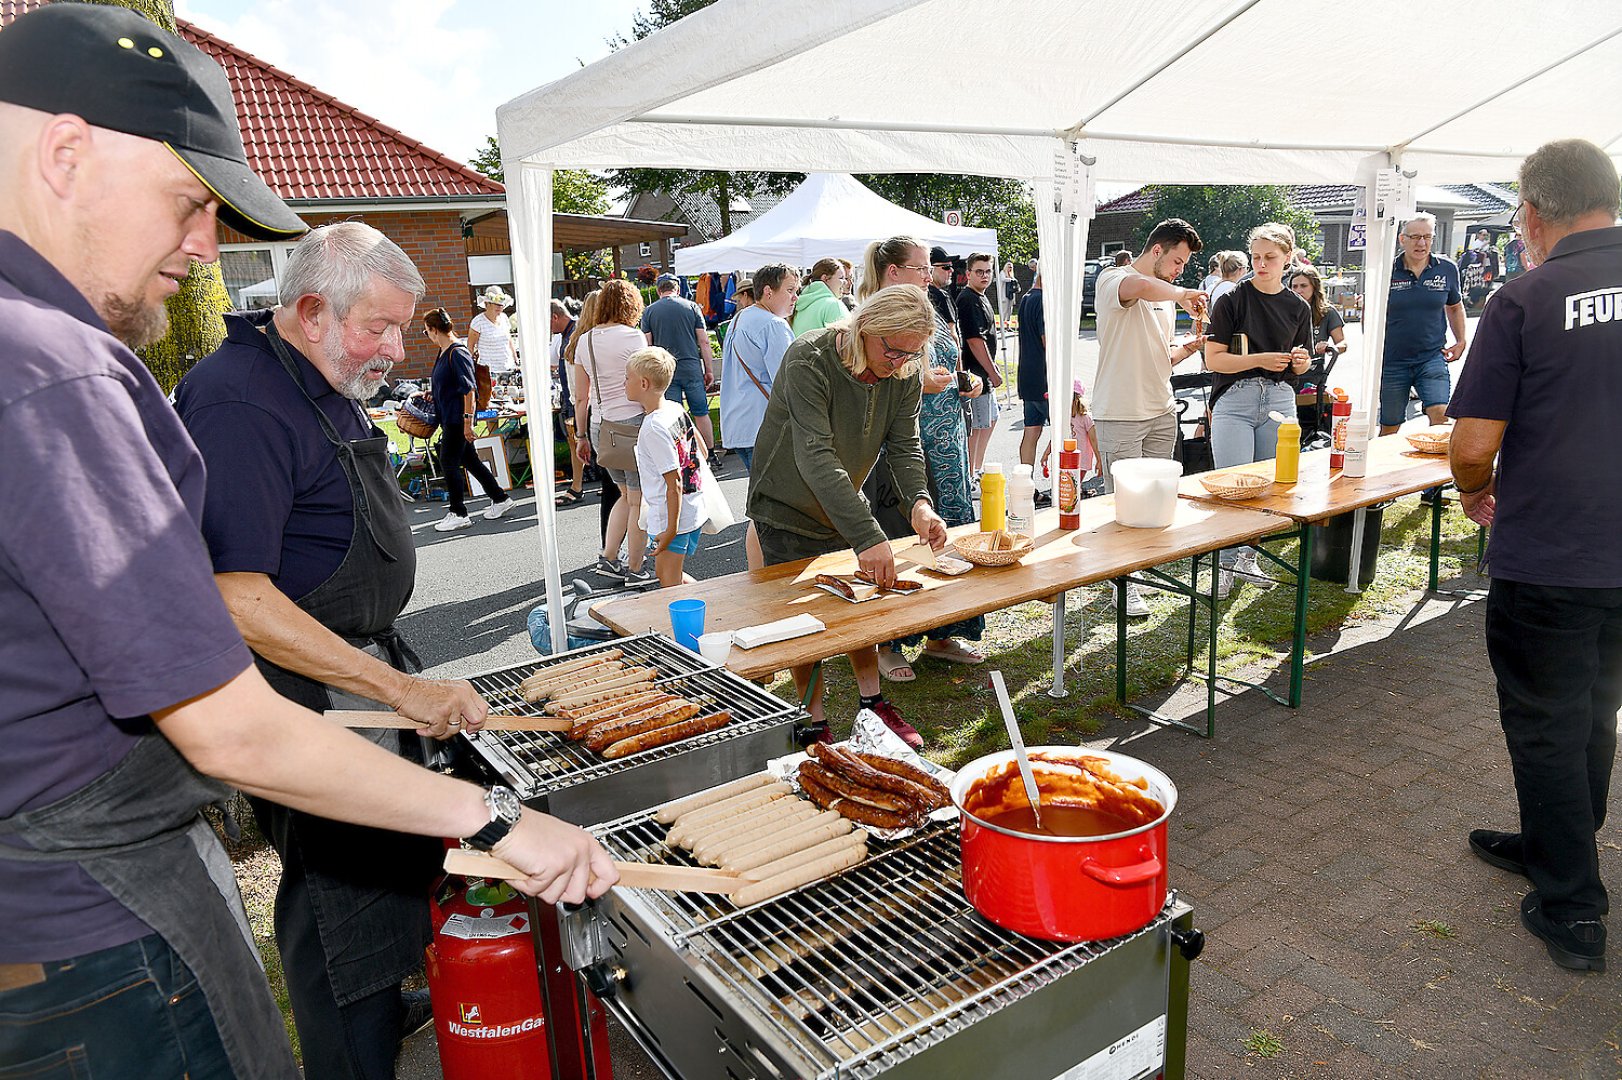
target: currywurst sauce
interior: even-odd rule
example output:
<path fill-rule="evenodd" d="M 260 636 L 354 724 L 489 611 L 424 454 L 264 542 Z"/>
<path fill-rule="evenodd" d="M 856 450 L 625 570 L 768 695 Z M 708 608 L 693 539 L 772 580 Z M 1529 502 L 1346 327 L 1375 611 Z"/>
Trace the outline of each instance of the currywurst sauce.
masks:
<path fill-rule="evenodd" d="M 1044 802 L 1041 807 L 1041 826 L 1037 825 L 1036 818 L 1028 804 L 979 816 L 989 823 L 1007 830 L 1036 835 L 1067 837 L 1105 836 L 1129 831 L 1137 827 L 1135 823 L 1123 817 L 1090 807 L 1051 804 Z"/>
<path fill-rule="evenodd" d="M 1032 760 L 1039 796 L 1042 827 L 1038 828 L 1014 762 L 996 767 L 969 787 L 961 808 L 983 821 L 1009 831 L 1033 835 L 1071 838 L 1105 836 L 1127 832 L 1152 822 L 1164 813 L 1164 805 L 1147 793 L 1145 780 L 1125 780 L 1113 771 L 1105 759 L 1083 754 L 1068 758 L 1033 753 Z"/>

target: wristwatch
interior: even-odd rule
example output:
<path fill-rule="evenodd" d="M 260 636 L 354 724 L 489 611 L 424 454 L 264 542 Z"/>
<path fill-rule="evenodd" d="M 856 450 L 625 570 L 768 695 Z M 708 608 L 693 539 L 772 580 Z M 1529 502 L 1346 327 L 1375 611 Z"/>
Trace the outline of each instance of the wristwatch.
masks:
<path fill-rule="evenodd" d="M 491 821 L 473 835 L 466 838 L 465 843 L 478 850 L 487 851 L 508 834 L 521 818 L 523 805 L 514 791 L 504 786 L 493 786 L 485 792 L 484 800 L 491 813 Z"/>

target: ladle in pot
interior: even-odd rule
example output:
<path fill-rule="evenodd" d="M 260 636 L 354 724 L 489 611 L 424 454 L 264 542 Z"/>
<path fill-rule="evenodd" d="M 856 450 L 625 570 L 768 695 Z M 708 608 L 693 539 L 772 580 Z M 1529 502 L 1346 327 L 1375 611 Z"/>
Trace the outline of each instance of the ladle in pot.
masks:
<path fill-rule="evenodd" d="M 1015 718 L 1011 703 L 1001 672 L 992 670 L 990 677 L 1014 751 L 1016 760 L 1037 829 L 1041 829 L 1040 795 L 1027 755 L 1023 738 Z"/>

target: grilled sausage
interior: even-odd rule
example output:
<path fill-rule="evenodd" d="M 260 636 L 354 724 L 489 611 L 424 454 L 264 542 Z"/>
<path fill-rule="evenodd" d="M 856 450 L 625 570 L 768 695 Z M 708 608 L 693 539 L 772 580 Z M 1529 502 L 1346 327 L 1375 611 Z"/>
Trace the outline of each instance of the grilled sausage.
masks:
<path fill-rule="evenodd" d="M 717 730 L 730 722 L 731 718 L 729 711 L 723 710 L 622 740 L 612 744 L 602 752 L 608 759 L 616 759 L 635 753 L 662 746 Z"/>
<path fill-rule="evenodd" d="M 807 775 L 802 769 L 800 780 L 802 787 L 815 804 L 825 809 L 835 810 L 844 817 L 856 823 L 878 828 L 915 828 L 927 821 L 927 815 L 919 808 L 912 808 L 906 813 L 882 809 L 846 798 L 818 781 L 814 776 Z"/>
<path fill-rule="evenodd" d="M 727 811 L 697 822 L 677 822 L 666 835 L 666 846 L 680 847 L 690 850 L 707 841 L 723 830 L 729 830 L 738 824 L 755 820 L 758 816 L 775 811 L 777 807 L 799 801 L 792 798 L 792 791 L 777 789 L 777 784 L 769 788 L 761 789 Z"/>
<path fill-rule="evenodd" d="M 740 907 L 746 907 L 822 879 L 861 862 L 866 856 L 865 845 L 856 845 L 814 862 L 804 863 L 776 876 L 745 887 L 732 894 L 732 901 Z"/>
<path fill-rule="evenodd" d="M 527 681 L 522 685 L 526 691 L 548 696 L 575 688 L 580 688 L 625 669 L 630 665 L 618 660 L 605 660 L 588 667 L 580 668 L 558 674 L 550 674 L 546 677 L 532 682 Z"/>
<path fill-rule="evenodd" d="M 861 782 L 853 780 L 815 761 L 805 761 L 799 768 L 800 777 L 804 779 L 808 773 L 825 787 L 845 798 L 860 802 L 886 810 L 900 812 L 912 805 L 902 796 L 876 788 L 869 787 Z"/>
<path fill-rule="evenodd" d="M 565 672 L 575 672 L 600 665 L 608 661 L 620 660 L 623 656 L 623 650 L 615 648 L 593 655 L 545 665 L 521 681 L 521 685 L 526 689 L 532 684 L 550 681 Z"/>
<path fill-rule="evenodd" d="M 848 751 L 856 758 L 878 771 L 908 780 L 928 790 L 932 796 L 933 808 L 938 809 L 952 804 L 949 788 L 934 775 L 905 761 L 876 754 L 856 751 Z"/>
<path fill-rule="evenodd" d="M 583 723 L 583 729 L 579 738 L 589 744 L 592 738 L 608 727 L 633 718 L 639 718 L 651 710 L 662 710 L 667 706 L 675 704 L 690 704 L 686 700 L 677 696 L 662 693 L 650 698 L 624 698 L 609 701 L 608 708 L 601 709 Z M 577 729 L 571 728 L 571 733 Z"/>
<path fill-rule="evenodd" d="M 806 863 L 815 862 L 853 847 L 865 846 L 866 834 L 859 830 L 853 830 L 839 836 L 751 869 L 749 873 L 762 881 L 775 877 Z"/>
<path fill-rule="evenodd" d="M 888 588 L 880 587 L 881 591 L 906 594 L 918 591 L 925 587 L 922 582 L 897 577 L 894 584 Z M 858 569 L 854 577 L 865 584 L 878 585 L 871 573 L 865 569 Z"/>
<path fill-rule="evenodd" d="M 892 793 L 915 805 L 932 810 L 940 808 L 933 790 L 903 777 L 876 768 L 848 749 L 825 744 L 812 744 L 811 753 L 819 762 L 847 779 L 867 787 Z"/>
<path fill-rule="evenodd" d="M 657 677 L 657 672 L 650 667 L 619 671 L 615 676 L 569 694 L 552 698 L 545 707 L 547 712 L 556 715 L 569 709 L 592 703 L 631 695 L 647 689 L 640 684 L 650 682 Z"/>
<path fill-rule="evenodd" d="M 716 822 L 713 828 L 701 831 L 692 849 L 694 855 L 699 861 L 714 865 L 718 856 L 726 851 L 752 845 L 763 836 L 780 835 L 782 830 L 792 828 L 817 814 L 816 809 L 803 799 L 783 798 L 733 818 Z"/>
<path fill-rule="evenodd" d="M 651 708 L 628 718 L 593 728 L 585 740 L 587 748 L 600 752 L 615 742 L 691 719 L 700 712 L 702 706 L 680 699 Z"/>
<path fill-rule="evenodd" d="M 828 587 L 833 589 L 846 599 L 855 601 L 856 597 L 855 591 L 849 581 L 834 575 L 818 574 L 815 579 L 815 584 Z"/>
<path fill-rule="evenodd" d="M 660 824 L 670 825 L 685 814 L 695 811 L 759 787 L 774 783 L 772 778 L 767 772 L 761 772 L 667 803 L 657 809 L 654 819 Z"/>
<path fill-rule="evenodd" d="M 578 741 L 586 737 L 594 726 L 608 720 L 623 719 L 650 708 L 677 700 L 676 696 L 657 690 L 649 690 L 619 699 L 613 699 L 579 711 L 567 710 L 560 714 L 574 723 L 567 735 L 570 740 Z"/>
<path fill-rule="evenodd" d="M 747 789 L 737 794 L 684 813 L 673 824 L 671 834 L 690 831 L 697 827 L 701 827 L 720 817 L 732 816 L 739 810 L 791 794 L 789 786 L 781 781 L 772 781 L 758 788 Z"/>

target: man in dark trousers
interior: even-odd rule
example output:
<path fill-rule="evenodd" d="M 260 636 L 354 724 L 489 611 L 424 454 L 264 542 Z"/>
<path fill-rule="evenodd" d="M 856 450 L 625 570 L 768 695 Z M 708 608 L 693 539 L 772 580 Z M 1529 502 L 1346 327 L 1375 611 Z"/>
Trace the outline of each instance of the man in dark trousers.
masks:
<path fill-rule="evenodd" d="M 1516 224 L 1538 269 L 1504 285 L 1487 308 L 1448 412 L 1457 421 L 1450 445 L 1452 472 L 1467 515 L 1492 529 L 1488 551 L 1491 579 L 1485 631 L 1521 815 L 1519 833 L 1475 829 L 1468 837 L 1471 850 L 1490 864 L 1528 877 L 1533 887 L 1520 903 L 1520 920 L 1562 968 L 1604 971 L 1608 896 L 1599 874 L 1596 832 L 1605 820 L 1622 689 L 1622 474 L 1600 448 L 1622 405 L 1622 227 L 1617 226 L 1620 181 L 1611 159 L 1592 143 L 1574 139 L 1545 144 L 1522 163 Z"/>
<path fill-rule="evenodd" d="M 1034 466 L 1043 429 L 1052 423 L 1048 387 L 1048 373 L 1045 336 L 1045 317 L 1042 304 L 1042 277 L 1039 270 L 1033 278 L 1032 286 L 1020 300 L 1018 308 L 1019 340 L 1017 387 L 1023 405 L 1024 426 L 1019 453 L 1020 463 Z M 1038 483 L 1036 497 L 1038 507 L 1050 505 L 1051 495 L 1045 486 Z M 1055 431 L 1068 431 L 1068 403 L 1060 409 L 1064 425 L 1055 427 Z"/>
<path fill-rule="evenodd" d="M 217 261 L 219 221 L 257 240 L 289 242 L 306 227 L 249 168 L 226 74 L 198 49 L 126 8 L 62 2 L 23 15 L 0 33 L 0 325 L 0 499 L 14 511 L 0 516 L 0 1007 L 0 1072 L 29 1075 L 297 1078 L 281 1015 L 266 985 L 227 856 L 200 810 L 237 789 L 316 815 L 436 837 L 466 837 L 533 875 L 517 886 L 553 902 L 600 894 L 618 878 L 604 852 L 584 831 L 524 808 L 505 788 L 490 791 L 416 767 L 273 692 L 257 670 L 220 596 L 200 534 L 205 478 L 202 460 L 157 383 L 131 350 L 167 333 L 166 305 L 195 261 Z M 51 476 L 52 497 L 38 499 L 38 478 Z M 482 703 L 453 721 L 482 722 Z"/>

